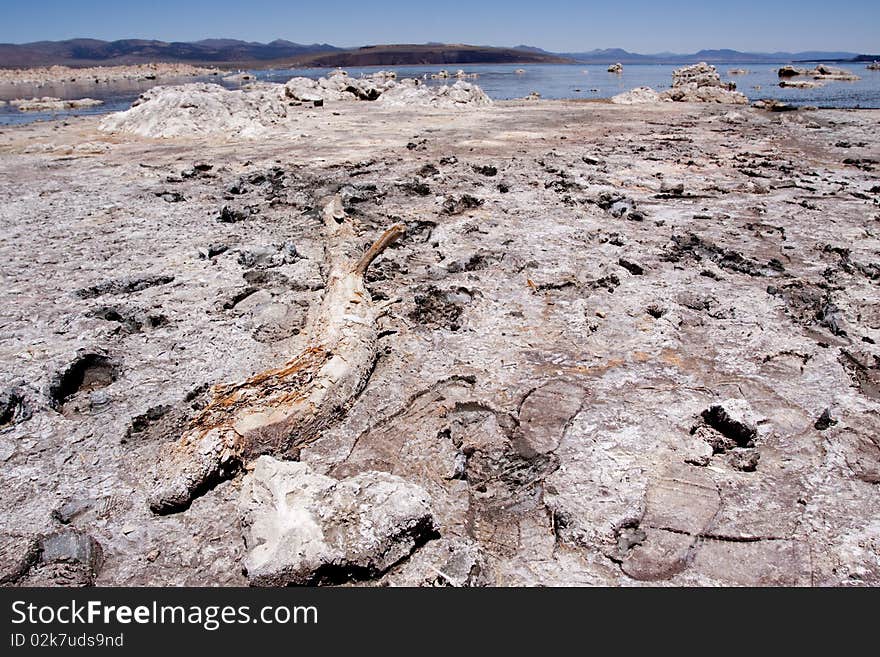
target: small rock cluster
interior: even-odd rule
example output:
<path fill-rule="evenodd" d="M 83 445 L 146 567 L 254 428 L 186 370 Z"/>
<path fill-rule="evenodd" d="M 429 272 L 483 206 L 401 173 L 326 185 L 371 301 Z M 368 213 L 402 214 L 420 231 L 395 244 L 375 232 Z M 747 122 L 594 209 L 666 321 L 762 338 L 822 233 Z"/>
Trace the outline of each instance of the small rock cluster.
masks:
<path fill-rule="evenodd" d="M 680 102 L 695 102 L 741 104 L 748 104 L 747 96 L 735 91 L 736 84 L 722 82 L 715 67 L 704 62 L 684 67 L 673 72 L 673 88 L 661 94 L 662 98 Z"/>
<path fill-rule="evenodd" d="M 653 104 L 663 101 L 702 103 L 747 104 L 749 99 L 743 94 L 735 91 L 736 84 L 722 82 L 719 74 L 714 66 L 702 62 L 674 70 L 672 88 L 660 93 L 648 87 L 640 87 L 613 97 L 610 102 L 622 105 Z"/>
<path fill-rule="evenodd" d="M 102 105 L 104 101 L 88 98 L 66 100 L 55 97 L 45 97 L 37 98 L 35 97 L 30 99 L 16 99 L 9 101 L 9 104 L 15 106 L 22 112 L 35 111 L 41 112 L 52 111 L 57 111 L 86 108 Z"/>

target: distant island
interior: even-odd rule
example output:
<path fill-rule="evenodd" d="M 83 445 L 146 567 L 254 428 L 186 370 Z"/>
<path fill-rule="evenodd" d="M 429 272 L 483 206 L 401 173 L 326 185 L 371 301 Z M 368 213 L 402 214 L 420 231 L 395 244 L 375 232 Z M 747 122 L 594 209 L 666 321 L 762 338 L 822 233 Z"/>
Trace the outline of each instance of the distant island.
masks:
<path fill-rule="evenodd" d="M 0 44 L 0 68 L 22 68 L 57 65 L 79 67 L 136 64 L 159 62 L 246 68 L 496 64 L 559 64 L 563 63 L 604 64 L 619 62 L 625 64 L 683 64 L 704 61 L 711 63 L 756 63 L 814 61 L 875 61 L 880 56 L 846 52 L 803 51 L 799 52 L 750 53 L 727 49 L 705 50 L 690 54 L 663 53 L 657 54 L 639 54 L 620 49 L 599 49 L 583 52 L 557 53 L 526 45 L 507 48 L 488 46 L 442 43 L 369 45 L 357 48 L 340 48 L 327 43 L 301 44 L 279 39 L 265 44 L 231 39 L 209 39 L 193 42 L 170 42 L 135 39 L 108 41 L 92 39 L 74 39 L 63 41 L 44 41 L 21 44 Z"/>
<path fill-rule="evenodd" d="M 573 59 L 552 53 L 535 53 L 519 49 L 455 44 L 398 44 L 367 46 L 356 49 L 300 57 L 296 60 L 300 65 L 328 67 L 434 65 L 494 64 L 499 63 L 522 64 L 549 64 L 574 63 Z"/>

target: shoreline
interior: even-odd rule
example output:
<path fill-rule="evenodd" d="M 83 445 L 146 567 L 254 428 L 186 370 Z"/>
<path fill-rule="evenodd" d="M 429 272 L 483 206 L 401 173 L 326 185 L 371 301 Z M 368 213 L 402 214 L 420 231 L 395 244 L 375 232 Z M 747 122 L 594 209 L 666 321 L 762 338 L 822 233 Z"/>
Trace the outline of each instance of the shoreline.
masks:
<path fill-rule="evenodd" d="M 126 105 L 153 86 L 194 82 L 213 82 L 232 89 L 234 76 L 228 71 L 198 67 L 156 64 L 147 66 L 102 67 L 95 69 L 47 68 L 23 69 L 9 72 L 9 79 L 17 79 L 17 84 L 4 83 L 0 71 L 0 100 L 8 102 L 0 107 L 0 121 L 4 125 L 22 124 L 35 120 L 64 119 L 76 115 L 76 110 L 52 112 L 52 103 L 44 102 L 45 111 L 26 116 L 15 112 L 9 101 L 25 99 L 58 99 L 53 105 L 61 110 L 70 101 L 94 98 L 103 102 L 88 113 L 104 114 L 125 109 Z M 623 85 L 610 86 L 608 74 L 583 75 L 548 73 L 545 80 L 540 73 L 531 78 L 521 76 L 529 71 L 510 65 L 488 70 L 474 65 L 478 83 L 485 86 L 480 77 L 489 75 L 487 93 L 495 99 L 506 99 L 516 92 L 527 98 L 533 90 L 548 93 L 547 99 L 569 99 L 575 102 L 605 102 L 618 96 L 623 98 L 644 90 L 649 94 L 664 96 L 670 93 L 666 81 L 656 79 L 655 74 L 637 73 L 627 82 L 625 73 Z M 851 82 L 834 82 L 825 89 L 817 82 L 797 82 L 797 89 L 784 88 L 791 85 L 786 78 L 779 84 L 775 65 L 771 65 L 772 79 L 765 80 L 769 73 L 766 69 L 760 72 L 731 69 L 740 89 L 756 104 L 768 99 L 776 99 L 778 112 L 788 107 L 832 109 L 871 109 L 880 106 L 880 92 L 871 81 L 850 91 L 838 85 L 862 84 Z M 381 67 L 358 67 L 350 69 L 353 76 L 368 77 Z M 263 79 L 253 72 L 239 74 L 245 84 L 261 84 Z M 277 84 L 285 81 L 279 71 L 266 77 L 265 82 Z M 581 65 L 561 64 L 553 68 L 578 71 Z M 322 68 L 306 74 L 313 78 L 331 69 Z M 422 76 L 403 66 L 403 76 Z M 418 70 L 430 71 L 441 66 L 426 66 Z M 505 71 L 518 74 L 508 81 Z M 71 81 L 78 70 L 86 72 Z M 40 104 L 31 102 L 30 107 L 39 108 Z M 663 67 L 652 63 L 648 68 Z M 628 102 L 645 102 L 636 98 Z"/>

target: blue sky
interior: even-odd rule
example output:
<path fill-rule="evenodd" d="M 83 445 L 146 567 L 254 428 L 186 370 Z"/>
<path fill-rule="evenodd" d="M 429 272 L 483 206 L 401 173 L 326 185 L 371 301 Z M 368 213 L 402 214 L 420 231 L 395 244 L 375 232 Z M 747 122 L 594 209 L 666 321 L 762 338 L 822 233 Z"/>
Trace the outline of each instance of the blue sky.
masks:
<path fill-rule="evenodd" d="M 880 0 L 801 1 L 761 0 L 731 0 L 723 3 L 650 0 L 567 1 L 563 0 L 489 0 L 421 2 L 398 0 L 309 0 L 305 2 L 286 0 L 158 0 L 131 2 L 104 0 L 0 0 L 0 43 L 87 37 L 106 39 L 147 38 L 184 41 L 212 37 L 225 37 L 261 41 L 283 38 L 298 42 L 326 42 L 342 46 L 400 42 L 421 43 L 431 41 L 499 45 L 529 44 L 557 51 L 577 51 L 618 46 L 636 52 L 687 52 L 705 48 L 730 48 L 755 51 L 838 50 L 880 53 Z"/>

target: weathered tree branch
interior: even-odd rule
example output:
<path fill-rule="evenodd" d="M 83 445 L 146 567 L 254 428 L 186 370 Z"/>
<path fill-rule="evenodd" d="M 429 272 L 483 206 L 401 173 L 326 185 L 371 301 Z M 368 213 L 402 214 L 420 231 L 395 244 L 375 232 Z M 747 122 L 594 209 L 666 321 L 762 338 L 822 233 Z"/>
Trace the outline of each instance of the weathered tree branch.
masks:
<path fill-rule="evenodd" d="M 181 439 L 161 448 L 149 501 L 150 507 L 155 513 L 168 513 L 186 508 L 195 497 L 236 473 L 245 462 L 261 454 L 286 455 L 318 438 L 322 432 L 343 417 L 366 384 L 375 362 L 378 318 L 381 314 L 364 285 L 364 275 L 371 262 L 406 231 L 403 225 L 392 226 L 362 255 L 357 253 L 355 228 L 344 212 L 340 198 L 335 195 L 323 209 L 326 238 L 325 254 L 330 265 L 325 293 L 320 310 L 310 331 L 310 346 L 282 366 L 259 373 L 241 383 L 214 387 L 210 403 L 193 419 Z"/>

